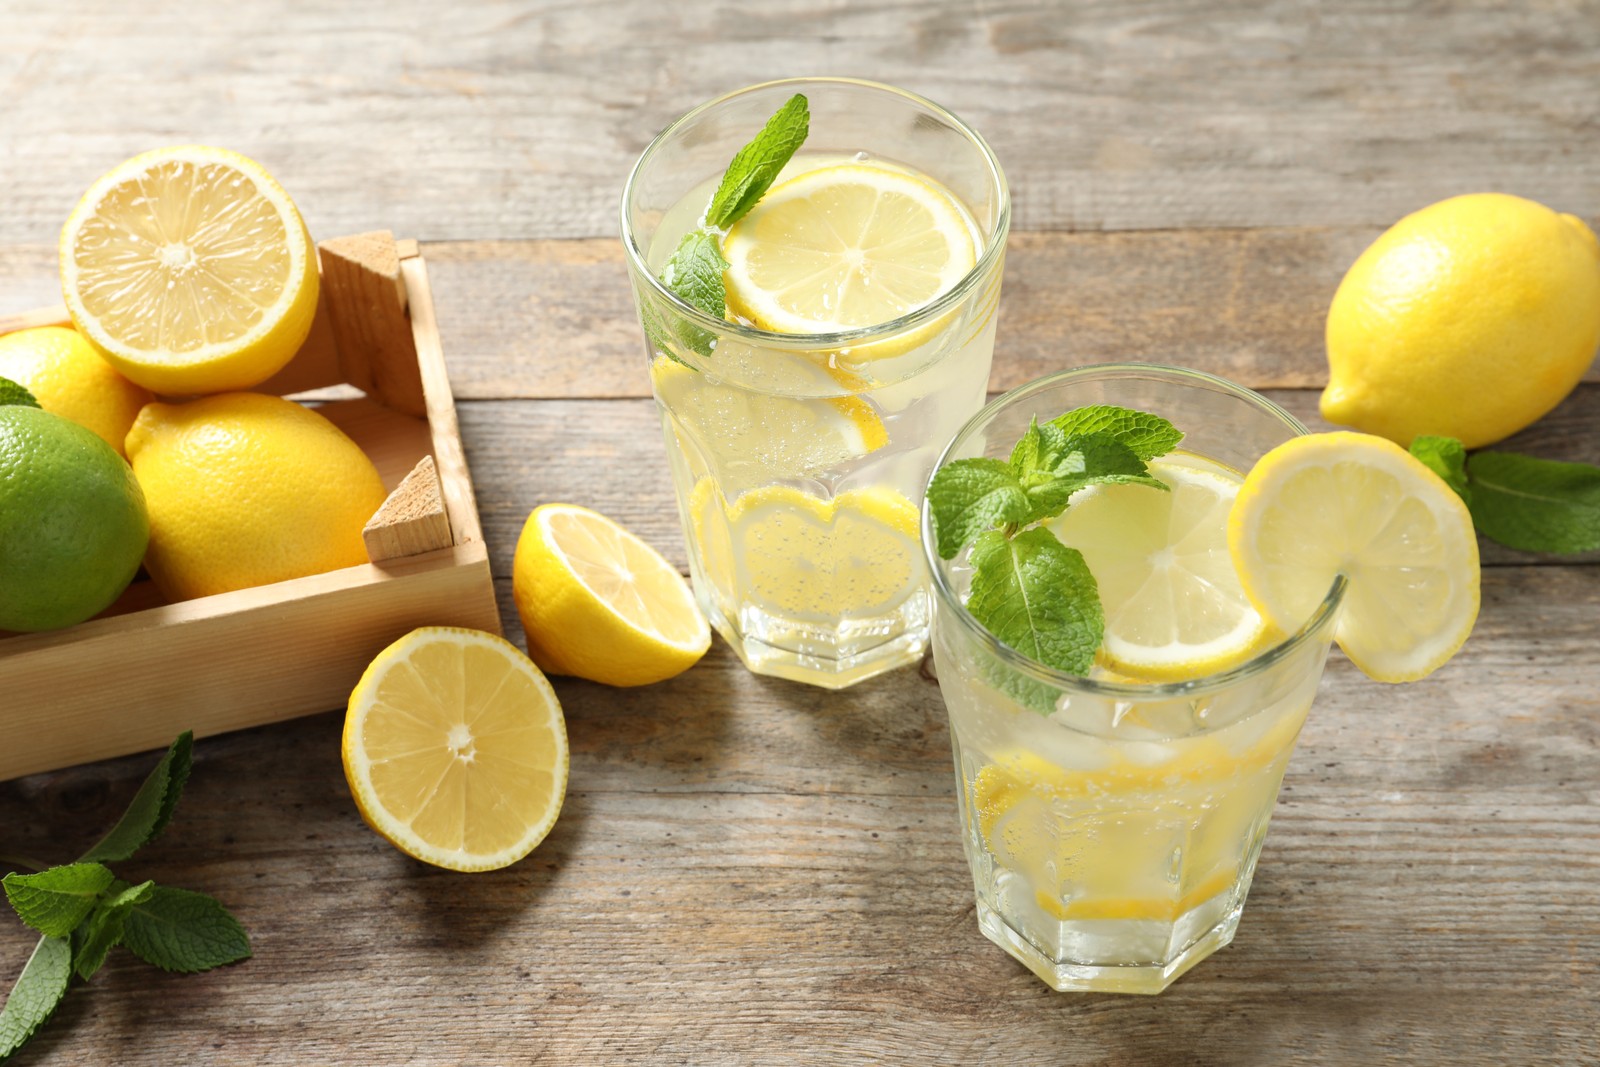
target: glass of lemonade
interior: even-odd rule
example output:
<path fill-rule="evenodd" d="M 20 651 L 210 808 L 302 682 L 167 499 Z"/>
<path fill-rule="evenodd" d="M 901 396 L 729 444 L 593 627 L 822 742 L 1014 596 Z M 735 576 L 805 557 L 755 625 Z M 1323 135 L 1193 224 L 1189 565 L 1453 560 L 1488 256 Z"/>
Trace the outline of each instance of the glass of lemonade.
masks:
<path fill-rule="evenodd" d="M 974 882 L 982 932 L 1058 990 L 1155 993 L 1234 936 L 1288 758 L 1319 684 L 1345 582 L 1336 581 L 1309 622 L 1291 636 L 1264 629 L 1229 664 L 1198 677 L 1150 683 L 1100 665 L 1083 678 L 1041 666 L 996 639 L 965 607 L 971 574 L 966 552 L 940 560 L 926 507 L 923 538 L 935 590 L 934 658 L 951 725 L 963 841 Z M 1201 574 L 1233 573 L 1223 525 L 1237 484 L 1263 453 L 1306 430 L 1289 414 L 1256 393 L 1203 373 L 1141 363 L 1084 367 L 1042 379 L 998 398 L 965 425 L 939 460 L 1006 455 L 1031 424 L 1086 405 L 1111 404 L 1161 415 L 1186 433 L 1179 450 L 1149 465 L 1172 491 L 1125 485 L 1081 490 L 1063 516 L 1048 521 L 1062 542 L 1080 550 L 1099 584 L 1109 634 L 1098 659 L 1103 665 L 1117 626 L 1153 647 L 1188 641 L 1200 648 L 1217 633 L 1241 632 L 1226 598 L 1210 604 Z M 1129 576 L 1125 564 L 1148 544 L 1174 547 L 1149 550 L 1148 574 Z M 1079 507 L 1080 498 L 1103 491 L 1096 511 Z M 1122 557 L 1125 569 L 1112 571 L 1107 551 Z"/>
<path fill-rule="evenodd" d="M 806 78 L 757 85 L 704 104 L 673 123 L 644 150 L 623 191 L 622 231 L 698 600 L 713 624 L 753 671 L 836 689 L 922 657 L 931 609 L 927 575 L 917 545 L 918 502 L 939 448 L 983 403 L 990 367 L 1009 213 L 1008 188 L 991 150 L 973 130 L 935 104 L 902 90 L 852 79 Z M 715 318 L 677 296 L 660 277 L 683 236 L 701 225 L 713 192 L 734 154 L 796 93 L 809 102 L 810 135 L 752 211 L 716 237 L 726 261 L 727 315 Z"/>

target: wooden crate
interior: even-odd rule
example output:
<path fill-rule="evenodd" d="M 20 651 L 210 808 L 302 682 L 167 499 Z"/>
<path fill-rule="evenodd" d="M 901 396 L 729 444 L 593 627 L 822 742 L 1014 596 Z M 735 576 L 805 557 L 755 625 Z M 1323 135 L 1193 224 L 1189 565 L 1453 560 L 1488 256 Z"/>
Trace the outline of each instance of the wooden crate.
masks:
<path fill-rule="evenodd" d="M 415 243 L 376 232 L 321 243 L 322 298 L 309 339 L 291 363 L 258 390 L 311 400 L 371 456 L 392 494 L 365 530 L 370 564 L 170 605 L 141 576 L 109 611 L 75 627 L 39 634 L 0 634 L 0 779 L 164 746 L 184 728 L 209 735 L 342 707 L 368 661 L 387 644 L 419 625 L 456 625 L 501 632 L 490 570 L 447 377 L 424 263 Z M 0 318 L 0 333 L 67 321 L 64 306 Z"/>

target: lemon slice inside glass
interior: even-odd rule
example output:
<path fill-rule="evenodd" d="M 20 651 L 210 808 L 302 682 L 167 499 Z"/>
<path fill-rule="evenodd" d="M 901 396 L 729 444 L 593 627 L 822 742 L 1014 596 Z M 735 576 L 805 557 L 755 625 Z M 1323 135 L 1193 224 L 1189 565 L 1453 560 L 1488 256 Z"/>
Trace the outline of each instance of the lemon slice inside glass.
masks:
<path fill-rule="evenodd" d="M 94 183 L 68 218 L 59 243 L 63 295 L 74 324 L 125 377 L 158 393 L 180 395 L 246 389 L 270 377 L 293 357 L 308 334 L 317 303 L 319 283 L 316 252 L 301 217 L 286 192 L 258 163 L 231 151 L 202 146 L 158 149 L 127 160 Z"/>
<path fill-rule="evenodd" d="M 975 265 L 974 225 L 955 195 L 925 178 L 877 164 L 844 164 L 807 171 L 770 189 L 756 206 L 730 229 L 723 243 L 729 308 L 765 331 L 795 334 L 831 333 L 887 323 L 925 306 L 957 284 Z M 858 360 L 870 354 L 864 349 L 853 354 Z"/>
<path fill-rule="evenodd" d="M 431 627 L 415 630 L 386 648 L 371 662 L 349 699 L 342 744 L 343 765 L 358 809 L 370 826 L 406 854 L 433 865 L 459 871 L 493 870 L 521 860 L 547 836 L 561 810 L 568 774 L 568 743 L 560 704 L 544 676 L 518 649 L 497 636 L 461 628 Z"/>
<path fill-rule="evenodd" d="M 1184 452 L 1153 461 L 1149 470 L 1170 488 L 1167 492 L 1140 485 L 1117 484 L 1094 486 L 1079 492 L 1054 527 L 1062 542 L 1081 551 L 1098 585 L 1106 622 L 1100 660 L 1111 670 L 1143 680 L 1173 680 L 1210 674 L 1249 659 L 1269 641 L 1268 629 L 1240 586 L 1227 545 L 1227 519 L 1241 481 L 1238 473 L 1209 459 Z"/>
<path fill-rule="evenodd" d="M 1447 662 L 1469 636 L 1479 609 L 1479 558 L 1472 520 L 1463 502 L 1436 474 L 1393 442 L 1366 434 L 1340 432 L 1296 437 L 1261 457 L 1246 479 L 1229 518 L 1229 544 L 1243 587 L 1261 614 L 1290 633 L 1311 617 L 1339 574 L 1348 582 L 1334 637 L 1360 670 L 1379 681 L 1398 682 L 1422 678 Z"/>

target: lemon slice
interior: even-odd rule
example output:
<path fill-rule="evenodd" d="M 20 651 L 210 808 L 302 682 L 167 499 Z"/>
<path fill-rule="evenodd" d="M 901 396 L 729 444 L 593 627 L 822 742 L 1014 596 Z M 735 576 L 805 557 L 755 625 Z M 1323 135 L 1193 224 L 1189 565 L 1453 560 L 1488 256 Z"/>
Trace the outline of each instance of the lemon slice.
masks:
<path fill-rule="evenodd" d="M 1098 585 L 1106 622 L 1101 657 L 1106 668 L 1144 680 L 1171 680 L 1203 676 L 1242 662 L 1265 646 L 1268 630 L 1242 589 L 1227 547 L 1227 519 L 1241 481 L 1237 472 L 1197 455 L 1179 453 L 1151 462 L 1150 471 L 1170 488 L 1168 493 L 1142 485 L 1116 484 L 1093 486 L 1078 493 L 1054 528 L 1063 543 L 1081 551 Z"/>
<path fill-rule="evenodd" d="M 764 330 L 795 334 L 829 333 L 883 324 L 926 306 L 961 280 L 975 265 L 974 227 L 969 215 L 951 193 L 926 179 L 903 171 L 867 164 L 847 164 L 814 169 L 771 188 L 751 211 L 732 226 L 723 243 L 729 308 Z M 856 352 L 852 358 L 860 359 L 872 353 Z"/>
<path fill-rule="evenodd" d="M 504 639 L 474 630 L 429 626 L 411 632 L 382 651 L 371 663 L 350 696 L 342 741 L 342 764 L 359 812 L 373 829 L 411 857 L 451 870 L 480 871 L 503 867 L 522 859 L 546 837 L 561 810 L 568 774 L 569 754 L 562 709 L 547 680 L 521 652 Z"/>
<path fill-rule="evenodd" d="M 158 149 L 129 159 L 93 183 L 69 217 L 60 240 L 60 269 L 65 301 L 74 324 L 119 371 L 138 384 L 161 394 L 180 395 L 246 389 L 268 378 L 291 359 L 308 334 L 317 303 L 319 285 L 316 252 L 301 217 L 285 191 L 258 163 L 231 151 L 202 146 Z"/>
<path fill-rule="evenodd" d="M 535 509 L 526 521 L 515 552 L 513 593 L 533 659 L 546 670 L 618 686 L 644 685 L 675 676 L 696 663 L 710 647 L 710 630 L 683 577 L 650 546 L 608 518 L 573 504 L 547 504 Z"/>
<path fill-rule="evenodd" d="M 703 572 L 714 584 L 720 581 L 772 614 L 796 621 L 836 624 L 841 616 L 869 617 L 889 613 L 922 585 L 918 553 L 918 510 L 902 494 L 882 486 L 849 490 L 827 501 L 787 486 L 768 486 L 745 493 L 731 505 L 723 504 L 709 477 L 698 483 L 690 501 Z"/>
<path fill-rule="evenodd" d="M 1229 520 L 1229 545 L 1245 591 L 1261 613 L 1284 631 L 1294 631 L 1310 618 L 1340 574 L 1349 582 L 1334 636 L 1349 658 L 1365 673 L 1379 681 L 1398 682 L 1422 678 L 1447 662 L 1470 635 L 1479 607 L 1479 560 L 1472 520 L 1460 498 L 1432 471 L 1393 442 L 1365 434 L 1339 432 L 1296 437 L 1263 456 L 1246 478 Z"/>
<path fill-rule="evenodd" d="M 730 468 L 743 467 L 753 481 L 773 476 L 793 477 L 817 474 L 875 451 L 888 443 L 888 432 L 874 407 L 860 396 L 795 397 L 735 387 L 662 356 L 652 362 L 652 376 L 657 396 L 675 423 L 693 435 L 695 447 L 685 450 L 692 454 L 704 451 L 720 456 Z"/>

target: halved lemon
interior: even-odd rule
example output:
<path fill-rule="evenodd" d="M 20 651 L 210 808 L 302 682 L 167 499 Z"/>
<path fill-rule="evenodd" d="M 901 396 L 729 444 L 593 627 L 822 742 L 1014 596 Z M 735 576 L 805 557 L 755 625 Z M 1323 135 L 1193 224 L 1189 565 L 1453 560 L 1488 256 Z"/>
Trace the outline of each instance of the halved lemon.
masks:
<path fill-rule="evenodd" d="M 722 245 L 729 267 L 725 274 L 729 309 L 764 330 L 794 334 L 830 333 L 887 323 L 927 305 L 962 279 L 976 264 L 975 228 L 967 211 L 949 190 L 905 171 L 872 164 L 843 164 L 810 170 L 772 188 L 728 233 Z M 883 358 L 909 348 L 909 343 L 853 351 L 851 359 Z"/>
<path fill-rule="evenodd" d="M 569 755 L 563 715 L 557 698 L 544 676 L 518 649 L 500 637 L 462 628 L 428 627 L 412 631 L 383 650 L 370 664 L 349 698 L 342 742 L 343 767 L 359 812 L 372 828 L 412 858 L 455 871 L 481 871 L 501 868 L 522 859 L 546 837 L 561 810 L 568 775 Z"/>
<path fill-rule="evenodd" d="M 696 663 L 710 647 L 710 629 L 684 579 L 653 548 L 605 516 L 572 504 L 546 504 L 535 509 L 526 521 L 515 552 L 513 591 L 532 657 L 545 670 L 617 686 L 645 685 L 675 676 Z"/>
<path fill-rule="evenodd" d="M 65 302 L 75 326 L 127 378 L 160 394 L 183 395 L 247 389 L 271 376 L 291 359 L 308 335 L 317 304 L 319 281 L 316 250 L 299 213 L 283 188 L 257 163 L 237 153 L 214 147 L 187 146 L 154 150 L 128 160 L 94 182 L 71 214 L 60 239 L 60 270 Z"/>
<path fill-rule="evenodd" d="M 746 492 L 730 505 L 723 502 L 709 477 L 698 483 L 690 501 L 703 572 L 712 583 L 728 582 L 734 592 L 775 615 L 801 621 L 836 622 L 840 616 L 867 617 L 890 612 L 923 584 L 918 551 L 918 509 L 900 493 L 885 487 L 856 488 L 826 500 L 787 486 L 769 486 Z"/>
<path fill-rule="evenodd" d="M 753 482 L 772 475 L 790 477 L 815 474 L 883 448 L 889 434 L 875 408 L 860 395 L 797 397 L 731 385 L 664 357 L 657 357 L 651 365 L 656 394 L 675 422 L 693 434 L 695 447 L 685 451 L 714 453 L 723 459 L 722 466 L 748 474 Z M 828 378 L 824 372 L 812 367 L 810 372 Z"/>
<path fill-rule="evenodd" d="M 1349 582 L 1334 636 L 1349 658 L 1365 673 L 1379 681 L 1400 682 L 1424 677 L 1448 661 L 1469 636 L 1479 609 L 1479 562 L 1476 538 L 1468 509 L 1442 479 L 1396 444 L 1371 435 L 1341 432 L 1296 437 L 1263 456 L 1248 475 L 1237 497 L 1229 522 L 1229 545 L 1245 591 L 1258 610 L 1281 629 L 1292 632 L 1309 619 L 1340 574 Z"/>
<path fill-rule="evenodd" d="M 1100 658 L 1109 669 L 1144 680 L 1175 680 L 1213 673 L 1246 660 L 1264 647 L 1270 632 L 1242 589 L 1228 550 L 1227 519 L 1240 485 L 1238 472 L 1194 454 L 1177 453 L 1150 463 L 1150 471 L 1170 488 L 1168 492 L 1141 485 L 1115 484 L 1093 486 L 1078 493 L 1054 528 L 1064 544 L 1080 550 L 1097 582 L 1106 623 Z"/>

